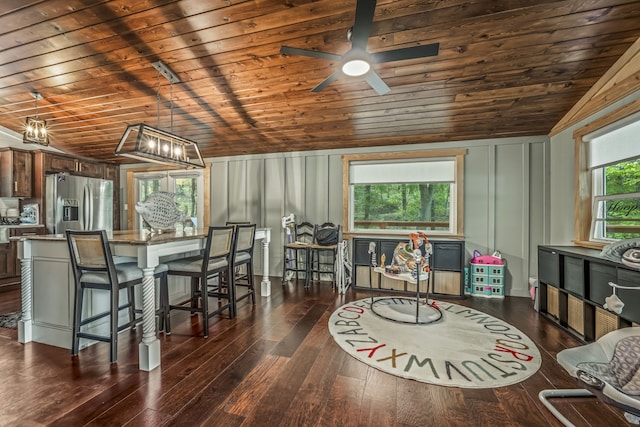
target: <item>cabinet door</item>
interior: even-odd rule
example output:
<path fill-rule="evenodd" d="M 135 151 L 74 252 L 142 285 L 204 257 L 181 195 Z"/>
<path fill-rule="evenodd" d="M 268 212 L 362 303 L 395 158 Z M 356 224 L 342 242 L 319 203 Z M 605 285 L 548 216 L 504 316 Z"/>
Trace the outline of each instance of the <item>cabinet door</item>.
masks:
<path fill-rule="evenodd" d="M 369 247 L 371 243 L 377 244 L 375 250 L 377 256 L 378 248 L 378 243 L 376 240 L 366 239 L 354 239 L 353 243 L 354 251 L 353 262 L 357 265 L 371 265 L 371 257 L 369 253 Z"/>
<path fill-rule="evenodd" d="M 114 185 L 118 180 L 119 182 L 119 167 L 116 165 L 109 164 L 105 164 L 104 167 L 104 178 L 107 179 L 114 181 Z"/>
<path fill-rule="evenodd" d="M 555 287 L 559 287 L 560 277 L 559 254 L 555 251 L 543 248 L 539 248 L 538 253 L 538 273 L 539 281 Z"/>
<path fill-rule="evenodd" d="M 32 193 L 33 177 L 32 179 L 33 161 L 32 153 L 28 152 L 13 150 L 13 166 L 14 192 L 13 197 L 31 197 Z"/>
<path fill-rule="evenodd" d="M 625 269 L 619 266 L 617 274 L 617 284 L 623 286 L 632 287 L 637 289 L 621 289 L 617 291 L 618 296 L 625 304 L 621 313 L 619 316 L 629 320 L 640 324 L 640 272 Z"/>
<path fill-rule="evenodd" d="M 12 254 L 12 243 L 2 243 L 0 246 L 0 278 L 16 277 L 15 262 L 15 255 Z"/>
<path fill-rule="evenodd" d="M 436 270 L 459 271 L 463 271 L 463 246 L 461 242 L 432 242 L 433 250 L 431 264 L 431 268 Z"/>
<path fill-rule="evenodd" d="M 612 287 L 607 284 L 610 282 L 617 282 L 616 269 L 614 266 L 607 265 L 594 262 L 589 262 L 589 286 L 587 292 L 587 296 L 589 300 L 601 306 L 605 303 L 605 298 L 612 294 Z"/>
<path fill-rule="evenodd" d="M 584 283 L 585 279 L 584 268 L 584 260 L 580 258 L 568 256 L 563 256 L 563 279 L 562 288 L 579 296 L 584 296 Z"/>
<path fill-rule="evenodd" d="M 104 165 L 101 163 L 97 163 L 81 161 L 77 161 L 76 166 L 76 173 L 82 176 L 90 177 L 95 178 L 103 178 L 104 174 Z"/>
<path fill-rule="evenodd" d="M 33 185 L 33 157 L 31 152 L 22 150 L 12 149 L 3 149 L 0 153 L 0 197 L 32 197 Z"/>
<path fill-rule="evenodd" d="M 76 169 L 76 163 L 75 159 L 69 157 L 46 153 L 44 157 L 44 166 L 45 172 L 60 172 L 75 173 Z"/>

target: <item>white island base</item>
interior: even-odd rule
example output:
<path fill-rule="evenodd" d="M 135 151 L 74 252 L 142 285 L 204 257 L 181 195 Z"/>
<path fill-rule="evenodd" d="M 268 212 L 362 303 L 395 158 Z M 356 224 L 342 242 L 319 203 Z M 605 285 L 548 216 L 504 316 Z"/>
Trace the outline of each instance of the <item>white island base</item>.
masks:
<path fill-rule="evenodd" d="M 18 239 L 19 257 L 22 263 L 22 319 L 18 325 L 18 338 L 21 343 L 33 341 L 70 349 L 72 341 L 74 282 L 65 235 L 41 235 L 37 236 L 24 236 Z M 175 232 L 151 235 L 144 231 L 116 231 L 108 234 L 111 248 L 114 256 L 134 257 L 143 271 L 142 290 L 136 289 L 136 303 L 142 310 L 142 340 L 139 346 L 139 366 L 141 370 L 150 371 L 160 365 L 161 353 L 156 327 L 156 309 L 158 297 L 153 273 L 161 258 L 187 255 L 202 248 L 206 237 L 206 230 L 194 230 L 190 232 Z M 85 293 L 84 310 L 87 317 L 108 310 L 108 298 L 104 291 L 92 290 Z M 263 240 L 263 277 L 261 287 L 263 297 L 270 295 L 270 282 L 268 277 L 270 229 L 257 229 L 256 240 Z M 172 277 L 169 282 L 170 299 L 175 300 L 183 299 L 190 295 L 190 285 L 186 279 Z M 94 331 L 108 331 L 108 317 L 96 325 Z M 80 339 L 80 349 L 96 342 L 91 340 Z M 123 310 L 120 314 L 122 324 L 127 322 L 127 313 Z M 121 291 L 121 301 L 126 301 L 126 291 Z"/>

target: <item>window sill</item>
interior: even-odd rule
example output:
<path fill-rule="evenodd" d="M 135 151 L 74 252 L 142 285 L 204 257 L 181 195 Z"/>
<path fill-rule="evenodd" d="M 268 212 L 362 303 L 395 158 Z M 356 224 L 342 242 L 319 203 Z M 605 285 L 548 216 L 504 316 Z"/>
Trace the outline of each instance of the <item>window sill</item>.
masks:
<path fill-rule="evenodd" d="M 410 233 L 415 231 L 404 231 L 392 233 L 388 232 L 378 232 L 371 230 L 367 231 L 343 232 L 342 234 L 343 238 L 347 239 L 351 239 L 355 237 L 382 237 L 399 238 L 403 238 L 407 237 Z M 443 239 L 464 240 L 464 235 L 446 234 L 431 234 L 420 230 L 416 230 L 423 232 L 427 235 L 427 238 L 439 239 Z"/>
<path fill-rule="evenodd" d="M 572 243 L 577 246 L 586 248 L 595 249 L 601 250 L 606 244 L 602 243 L 587 241 L 577 240 L 573 240 Z"/>

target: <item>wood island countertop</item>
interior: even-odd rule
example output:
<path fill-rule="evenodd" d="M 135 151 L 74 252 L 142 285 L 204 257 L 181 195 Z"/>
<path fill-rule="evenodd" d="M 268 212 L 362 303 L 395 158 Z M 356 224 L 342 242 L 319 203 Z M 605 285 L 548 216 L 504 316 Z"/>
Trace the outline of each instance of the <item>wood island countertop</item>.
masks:
<path fill-rule="evenodd" d="M 206 238 L 208 230 L 196 228 L 194 229 L 167 231 L 160 233 L 152 233 L 146 230 L 120 230 L 107 232 L 108 240 L 113 243 L 124 243 L 134 245 L 151 245 L 190 239 L 197 238 Z M 66 240 L 66 234 L 46 234 L 44 235 L 31 235 L 11 237 L 10 240 L 28 240 L 51 241 L 62 241 Z"/>

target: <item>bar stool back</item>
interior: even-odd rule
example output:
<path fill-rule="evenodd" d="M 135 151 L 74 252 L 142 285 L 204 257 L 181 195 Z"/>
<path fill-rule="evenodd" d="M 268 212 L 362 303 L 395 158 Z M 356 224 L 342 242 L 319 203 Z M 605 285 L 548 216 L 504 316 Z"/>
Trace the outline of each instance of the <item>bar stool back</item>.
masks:
<path fill-rule="evenodd" d="M 284 244 L 283 281 L 287 283 L 294 275 L 297 281 L 300 273 L 304 273 L 305 283 L 305 287 L 309 285 L 310 276 L 309 247 L 314 242 L 314 225 L 309 222 L 304 221 L 295 225 L 290 241 Z"/>
<path fill-rule="evenodd" d="M 235 270 L 235 287 L 241 286 L 247 288 L 247 292 L 241 295 L 236 294 L 236 302 L 249 297 L 251 298 L 252 304 L 255 304 L 255 290 L 254 281 L 253 256 L 255 240 L 256 224 L 236 224 L 236 248 L 234 260 Z M 246 266 L 244 274 L 241 271 L 241 266 Z"/>

